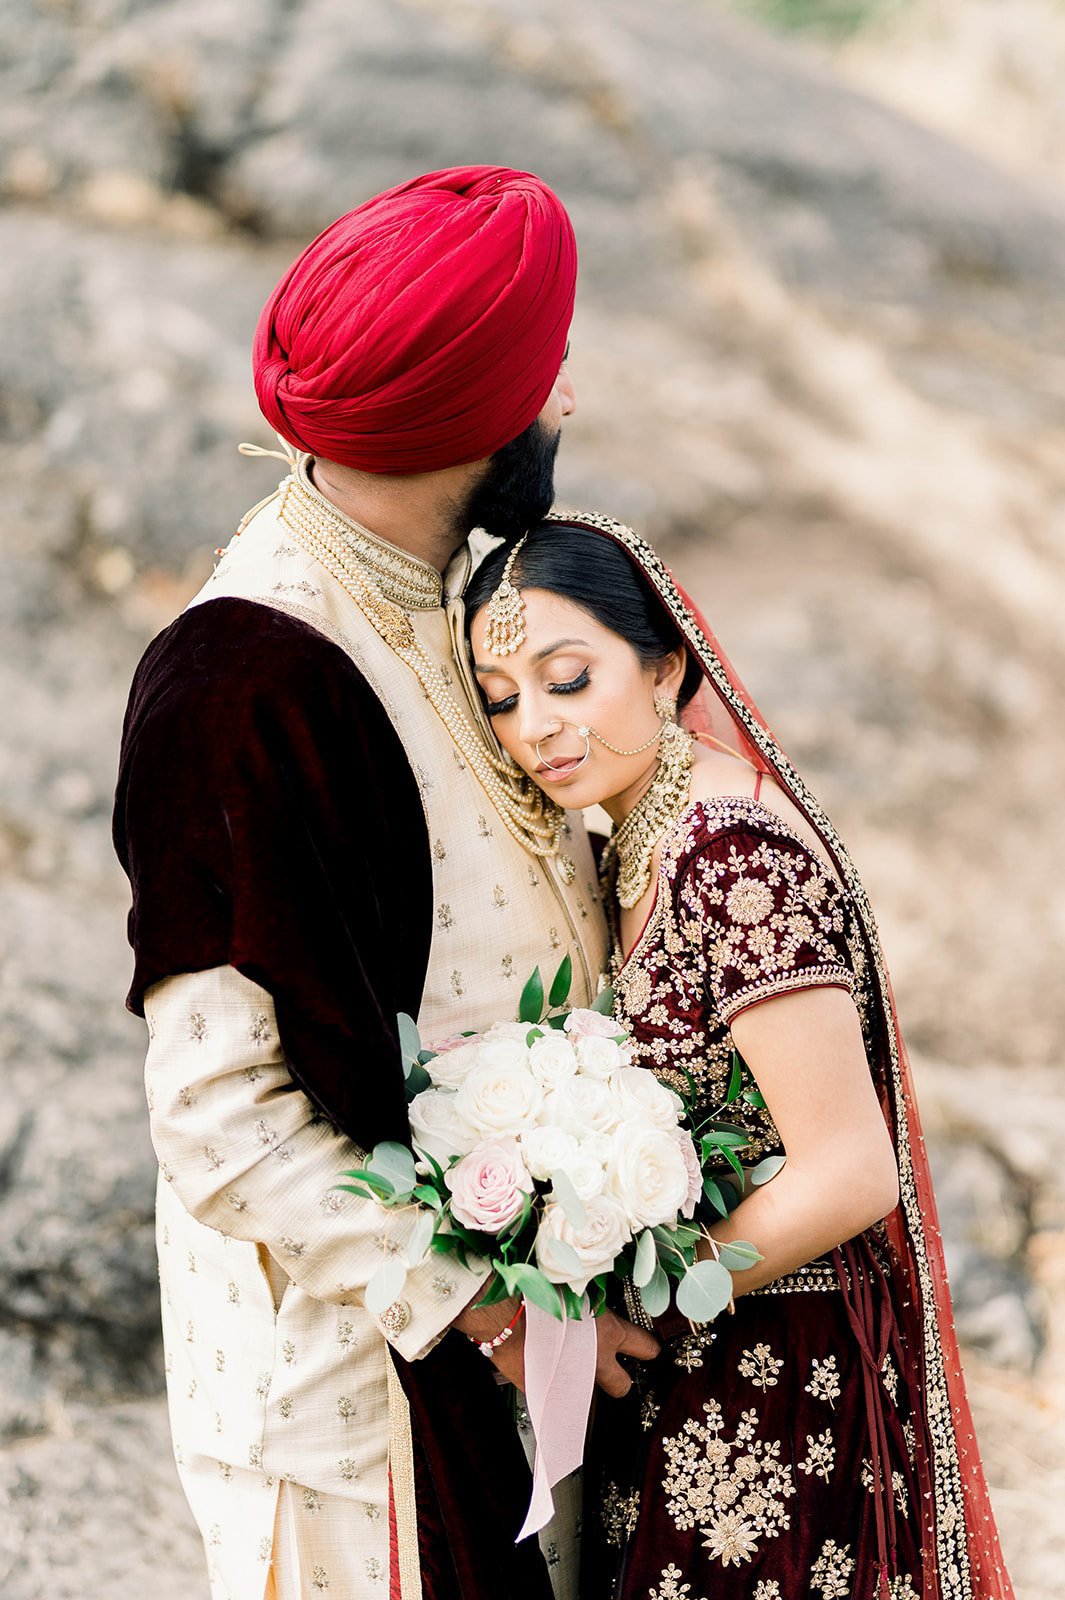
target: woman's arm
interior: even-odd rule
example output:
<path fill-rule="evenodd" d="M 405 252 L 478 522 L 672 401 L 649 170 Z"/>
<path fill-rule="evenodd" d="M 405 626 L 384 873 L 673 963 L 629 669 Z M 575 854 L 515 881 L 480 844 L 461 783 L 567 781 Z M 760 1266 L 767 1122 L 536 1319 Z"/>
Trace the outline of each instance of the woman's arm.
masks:
<path fill-rule="evenodd" d="M 840 988 L 812 987 L 768 999 L 741 1012 L 731 1023 L 732 1037 L 764 1097 L 786 1152 L 786 1165 L 767 1185 L 750 1191 L 728 1218 L 709 1230 L 719 1243 L 742 1238 L 753 1242 L 765 1259 L 733 1277 L 737 1297 L 772 1281 L 827 1252 L 888 1214 L 898 1202 L 898 1173 L 893 1144 L 870 1076 L 857 1010 L 849 994 Z M 699 1254 L 710 1258 L 710 1247 L 703 1243 Z"/>

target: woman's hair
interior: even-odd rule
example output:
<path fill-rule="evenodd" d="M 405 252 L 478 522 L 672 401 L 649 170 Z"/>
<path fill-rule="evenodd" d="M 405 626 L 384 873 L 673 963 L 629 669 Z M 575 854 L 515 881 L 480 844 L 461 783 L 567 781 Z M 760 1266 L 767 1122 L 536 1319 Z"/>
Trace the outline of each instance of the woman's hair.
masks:
<path fill-rule="evenodd" d="M 656 665 L 684 644 L 681 634 L 659 598 L 621 546 L 606 535 L 564 523 L 545 522 L 532 527 L 511 569 L 511 580 L 517 588 L 537 588 L 558 595 L 581 607 L 602 625 L 627 641 L 644 667 Z M 494 549 L 474 574 L 465 593 L 467 626 L 498 587 L 512 544 Z M 683 708 L 698 690 L 702 680 L 701 670 L 689 651 L 678 703 Z"/>

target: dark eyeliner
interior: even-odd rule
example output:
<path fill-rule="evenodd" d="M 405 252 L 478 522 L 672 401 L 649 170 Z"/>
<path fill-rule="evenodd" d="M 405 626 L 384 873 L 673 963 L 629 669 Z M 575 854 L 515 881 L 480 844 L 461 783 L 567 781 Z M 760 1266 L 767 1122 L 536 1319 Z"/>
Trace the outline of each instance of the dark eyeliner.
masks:
<path fill-rule="evenodd" d="M 587 668 L 581 671 L 575 678 L 566 682 L 550 685 L 550 692 L 558 694 L 568 694 L 577 692 L 588 686 L 589 681 L 589 673 Z"/>

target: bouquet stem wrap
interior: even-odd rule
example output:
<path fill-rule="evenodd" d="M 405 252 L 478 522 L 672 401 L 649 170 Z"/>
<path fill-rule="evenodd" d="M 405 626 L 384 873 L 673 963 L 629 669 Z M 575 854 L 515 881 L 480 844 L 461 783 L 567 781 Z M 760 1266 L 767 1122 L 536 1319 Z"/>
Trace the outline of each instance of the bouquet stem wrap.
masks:
<path fill-rule="evenodd" d="M 526 1301 L 525 1370 L 526 1403 L 535 1439 L 535 1456 L 532 1494 L 528 1512 L 517 1542 L 541 1530 L 553 1515 L 552 1487 L 581 1466 L 596 1371 L 597 1340 L 595 1319 L 589 1314 L 586 1299 L 582 1318 L 558 1320 L 530 1301 Z"/>

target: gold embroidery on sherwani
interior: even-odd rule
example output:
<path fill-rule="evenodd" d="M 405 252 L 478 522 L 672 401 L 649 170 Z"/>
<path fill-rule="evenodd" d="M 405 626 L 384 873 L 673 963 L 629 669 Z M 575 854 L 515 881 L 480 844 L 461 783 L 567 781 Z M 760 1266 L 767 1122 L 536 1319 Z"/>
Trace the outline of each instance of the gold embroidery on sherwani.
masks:
<path fill-rule="evenodd" d="M 619 1547 L 623 1546 L 636 1528 L 639 1514 L 640 1494 L 638 1489 L 625 1494 L 614 1481 L 605 1486 L 601 1515 L 602 1524 L 608 1543 Z"/>
<path fill-rule="evenodd" d="M 740 1375 L 747 1378 L 764 1393 L 771 1387 L 778 1385 L 778 1374 L 784 1365 L 783 1359 L 773 1357 L 769 1344 L 757 1343 L 752 1350 L 744 1349 L 738 1368 Z"/>
<path fill-rule="evenodd" d="M 833 1539 L 826 1541 L 819 1556 L 810 1569 L 810 1588 L 820 1589 L 822 1600 L 842 1600 L 850 1594 L 850 1580 L 856 1563 L 850 1555 L 850 1544 L 839 1547 Z"/>
<path fill-rule="evenodd" d="M 790 1465 L 781 1461 L 781 1442 L 757 1439 L 758 1413 L 752 1409 L 743 1412 L 732 1442 L 723 1437 L 725 1421 L 717 1399 L 704 1403 L 705 1423 L 689 1417 L 679 1433 L 662 1441 L 668 1464 L 663 1482 L 668 1511 L 680 1531 L 697 1527 L 710 1557 L 726 1566 L 752 1560 L 763 1539 L 774 1539 L 791 1526 L 786 1501 L 797 1493 Z"/>

